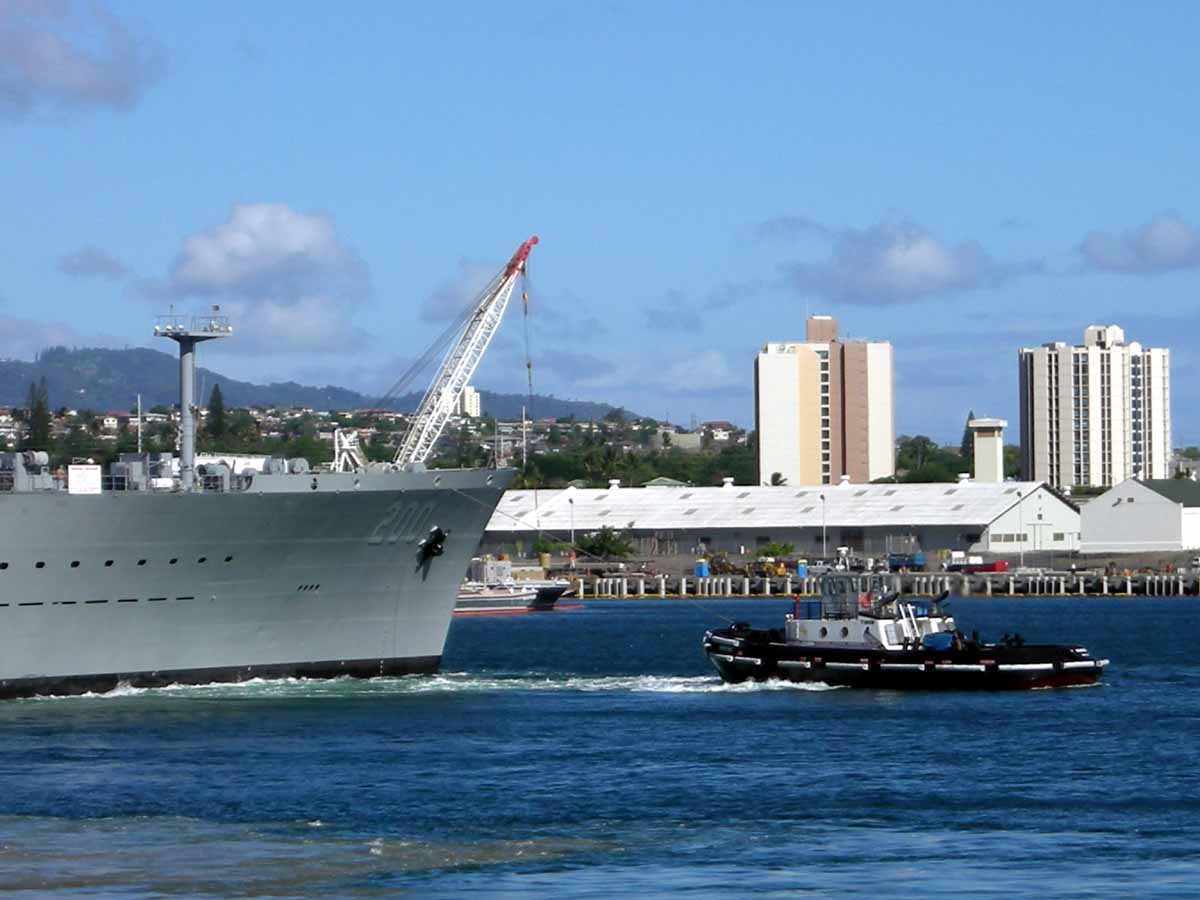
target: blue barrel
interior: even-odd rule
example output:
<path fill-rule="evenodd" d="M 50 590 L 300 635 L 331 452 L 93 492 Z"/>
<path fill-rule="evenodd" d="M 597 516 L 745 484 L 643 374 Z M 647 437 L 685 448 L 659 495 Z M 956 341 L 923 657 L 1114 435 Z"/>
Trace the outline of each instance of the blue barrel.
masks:
<path fill-rule="evenodd" d="M 703 578 L 709 576 L 709 565 L 707 560 L 703 558 L 696 561 L 694 572 L 695 576 Z"/>
<path fill-rule="evenodd" d="M 804 578 L 808 578 L 808 567 L 807 563 L 798 563 L 796 569 L 796 573 L 797 577 Z"/>

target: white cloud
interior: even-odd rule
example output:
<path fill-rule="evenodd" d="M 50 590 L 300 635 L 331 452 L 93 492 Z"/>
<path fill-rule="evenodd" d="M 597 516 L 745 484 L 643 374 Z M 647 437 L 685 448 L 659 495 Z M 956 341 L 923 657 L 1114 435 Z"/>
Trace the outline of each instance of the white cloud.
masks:
<path fill-rule="evenodd" d="M 368 342 L 367 335 L 350 322 L 343 306 L 327 297 L 309 295 L 285 304 L 267 299 L 243 301 L 224 301 L 221 306 L 222 313 L 228 315 L 235 328 L 233 341 L 222 342 L 222 350 L 262 353 L 274 351 L 330 353 L 361 347 Z"/>
<path fill-rule="evenodd" d="M 312 289 L 315 283 L 327 284 L 333 281 L 357 294 L 365 277 L 365 267 L 353 252 L 339 242 L 333 222 L 326 216 L 301 213 L 279 203 L 236 204 L 228 221 L 187 238 L 171 269 L 168 292 L 178 295 L 209 295 L 227 293 L 276 298 Z"/>
<path fill-rule="evenodd" d="M 749 366 L 740 369 L 731 366 L 725 352 L 717 350 L 691 351 L 687 349 L 650 357 L 643 354 L 633 358 L 626 357 L 610 360 L 611 365 L 599 374 L 578 379 L 574 382 L 573 387 L 589 389 L 612 389 L 635 388 L 642 393 L 655 390 L 668 395 L 701 395 L 744 389 L 753 381 Z"/>
<path fill-rule="evenodd" d="M 848 229 L 833 233 L 829 259 L 821 262 L 798 262 L 784 265 L 785 282 L 804 293 L 813 293 L 830 301 L 863 305 L 880 305 L 909 302 L 995 285 L 1017 275 L 1040 269 L 1040 264 L 1030 262 L 1017 265 L 998 264 L 977 242 L 969 241 L 954 245 L 943 242 L 914 222 L 889 220 L 863 229 Z"/>
<path fill-rule="evenodd" d="M 473 306 L 485 288 L 500 272 L 501 264 L 475 261 L 460 260 L 458 273 L 454 277 L 439 284 L 420 307 L 420 318 L 427 322 L 451 321 Z"/>
<path fill-rule="evenodd" d="M 60 259 L 58 268 L 62 272 L 73 277 L 101 277 L 116 281 L 124 278 L 129 271 L 124 264 L 99 248 L 89 245 L 65 256 Z"/>
<path fill-rule="evenodd" d="M 135 105 L 149 86 L 159 78 L 163 69 L 163 55 L 158 48 L 134 35 L 113 16 L 94 3 L 78 4 L 71 2 L 0 0 L 0 116 L 21 117 L 43 106 L 129 108 Z"/>
<path fill-rule="evenodd" d="M 127 342 L 107 334 L 83 334 L 70 325 L 59 322 L 42 322 L 0 314 L 0 358 L 28 360 L 47 347 L 60 346 L 115 347 L 125 346 Z"/>
<path fill-rule="evenodd" d="M 200 296 L 218 301 L 229 316 L 239 337 L 228 349 L 237 352 L 342 351 L 367 344 L 367 335 L 352 324 L 353 313 L 369 289 L 369 273 L 357 255 L 339 240 L 333 221 L 326 216 L 301 213 L 281 203 L 236 204 L 227 221 L 185 238 L 165 281 L 143 283 L 143 292 L 158 299 Z"/>
<path fill-rule="evenodd" d="M 1097 270 L 1134 274 L 1153 274 L 1166 271 L 1200 266 L 1200 231 L 1186 223 L 1174 211 L 1165 211 L 1157 215 L 1148 223 L 1118 236 L 1105 232 L 1093 231 L 1086 235 L 1079 247 L 1087 267 Z"/>

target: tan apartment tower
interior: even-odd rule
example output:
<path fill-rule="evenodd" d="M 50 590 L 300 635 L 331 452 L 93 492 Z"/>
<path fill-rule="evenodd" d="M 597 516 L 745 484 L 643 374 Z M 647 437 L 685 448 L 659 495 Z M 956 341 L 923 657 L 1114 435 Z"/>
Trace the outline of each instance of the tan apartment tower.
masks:
<path fill-rule="evenodd" d="M 1168 479 L 1172 443 L 1170 405 L 1170 357 L 1168 349 L 1144 348 L 1137 342 L 1126 342 L 1123 330 L 1115 325 L 1091 325 L 1085 330 L 1083 346 L 1070 346 L 1059 341 L 1019 350 L 1020 430 L 1022 477 L 1027 480 L 1040 480 L 1061 488 L 1076 486 L 1108 487 L 1130 478 Z"/>
<path fill-rule="evenodd" d="M 759 483 L 768 484 L 783 478 L 788 485 L 836 484 L 846 474 L 852 482 L 864 483 L 894 474 L 893 352 L 889 342 L 841 341 L 836 320 L 828 316 L 812 316 L 807 320 L 806 342 L 768 343 L 755 357 L 756 420 Z"/>

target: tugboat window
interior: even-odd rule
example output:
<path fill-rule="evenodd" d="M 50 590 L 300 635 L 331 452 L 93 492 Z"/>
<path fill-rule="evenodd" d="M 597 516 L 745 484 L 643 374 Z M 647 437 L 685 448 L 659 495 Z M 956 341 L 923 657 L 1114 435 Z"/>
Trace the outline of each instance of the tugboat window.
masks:
<path fill-rule="evenodd" d="M 843 638 L 848 637 L 849 633 L 848 627 L 842 627 L 841 631 L 841 635 Z"/>
<path fill-rule="evenodd" d="M 820 635 L 822 638 L 826 637 L 828 633 L 828 629 L 825 627 L 821 627 L 820 631 Z"/>

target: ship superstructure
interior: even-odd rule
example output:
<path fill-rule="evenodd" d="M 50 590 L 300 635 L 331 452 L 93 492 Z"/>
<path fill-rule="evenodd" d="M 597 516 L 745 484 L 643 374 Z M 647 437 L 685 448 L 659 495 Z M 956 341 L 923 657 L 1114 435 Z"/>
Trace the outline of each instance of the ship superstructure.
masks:
<path fill-rule="evenodd" d="M 43 450 L 0 454 L 0 697 L 103 691 L 124 683 L 141 686 L 283 677 L 374 676 L 437 671 L 460 581 L 500 496 L 514 474 L 512 470 L 427 470 L 420 459 L 366 465 L 354 441 L 335 471 L 315 471 L 305 459 L 267 459 L 262 471 L 237 471 L 223 463 L 194 464 L 194 364 L 196 343 L 231 335 L 228 321 L 215 308 L 212 315 L 191 319 L 172 316 L 160 321 L 156 333 L 180 344 L 180 455 L 126 454 L 104 474 L 96 465 L 71 465 L 62 479 Z M 516 267 L 511 260 L 500 281 L 508 286 L 523 270 L 528 243 Z"/>

